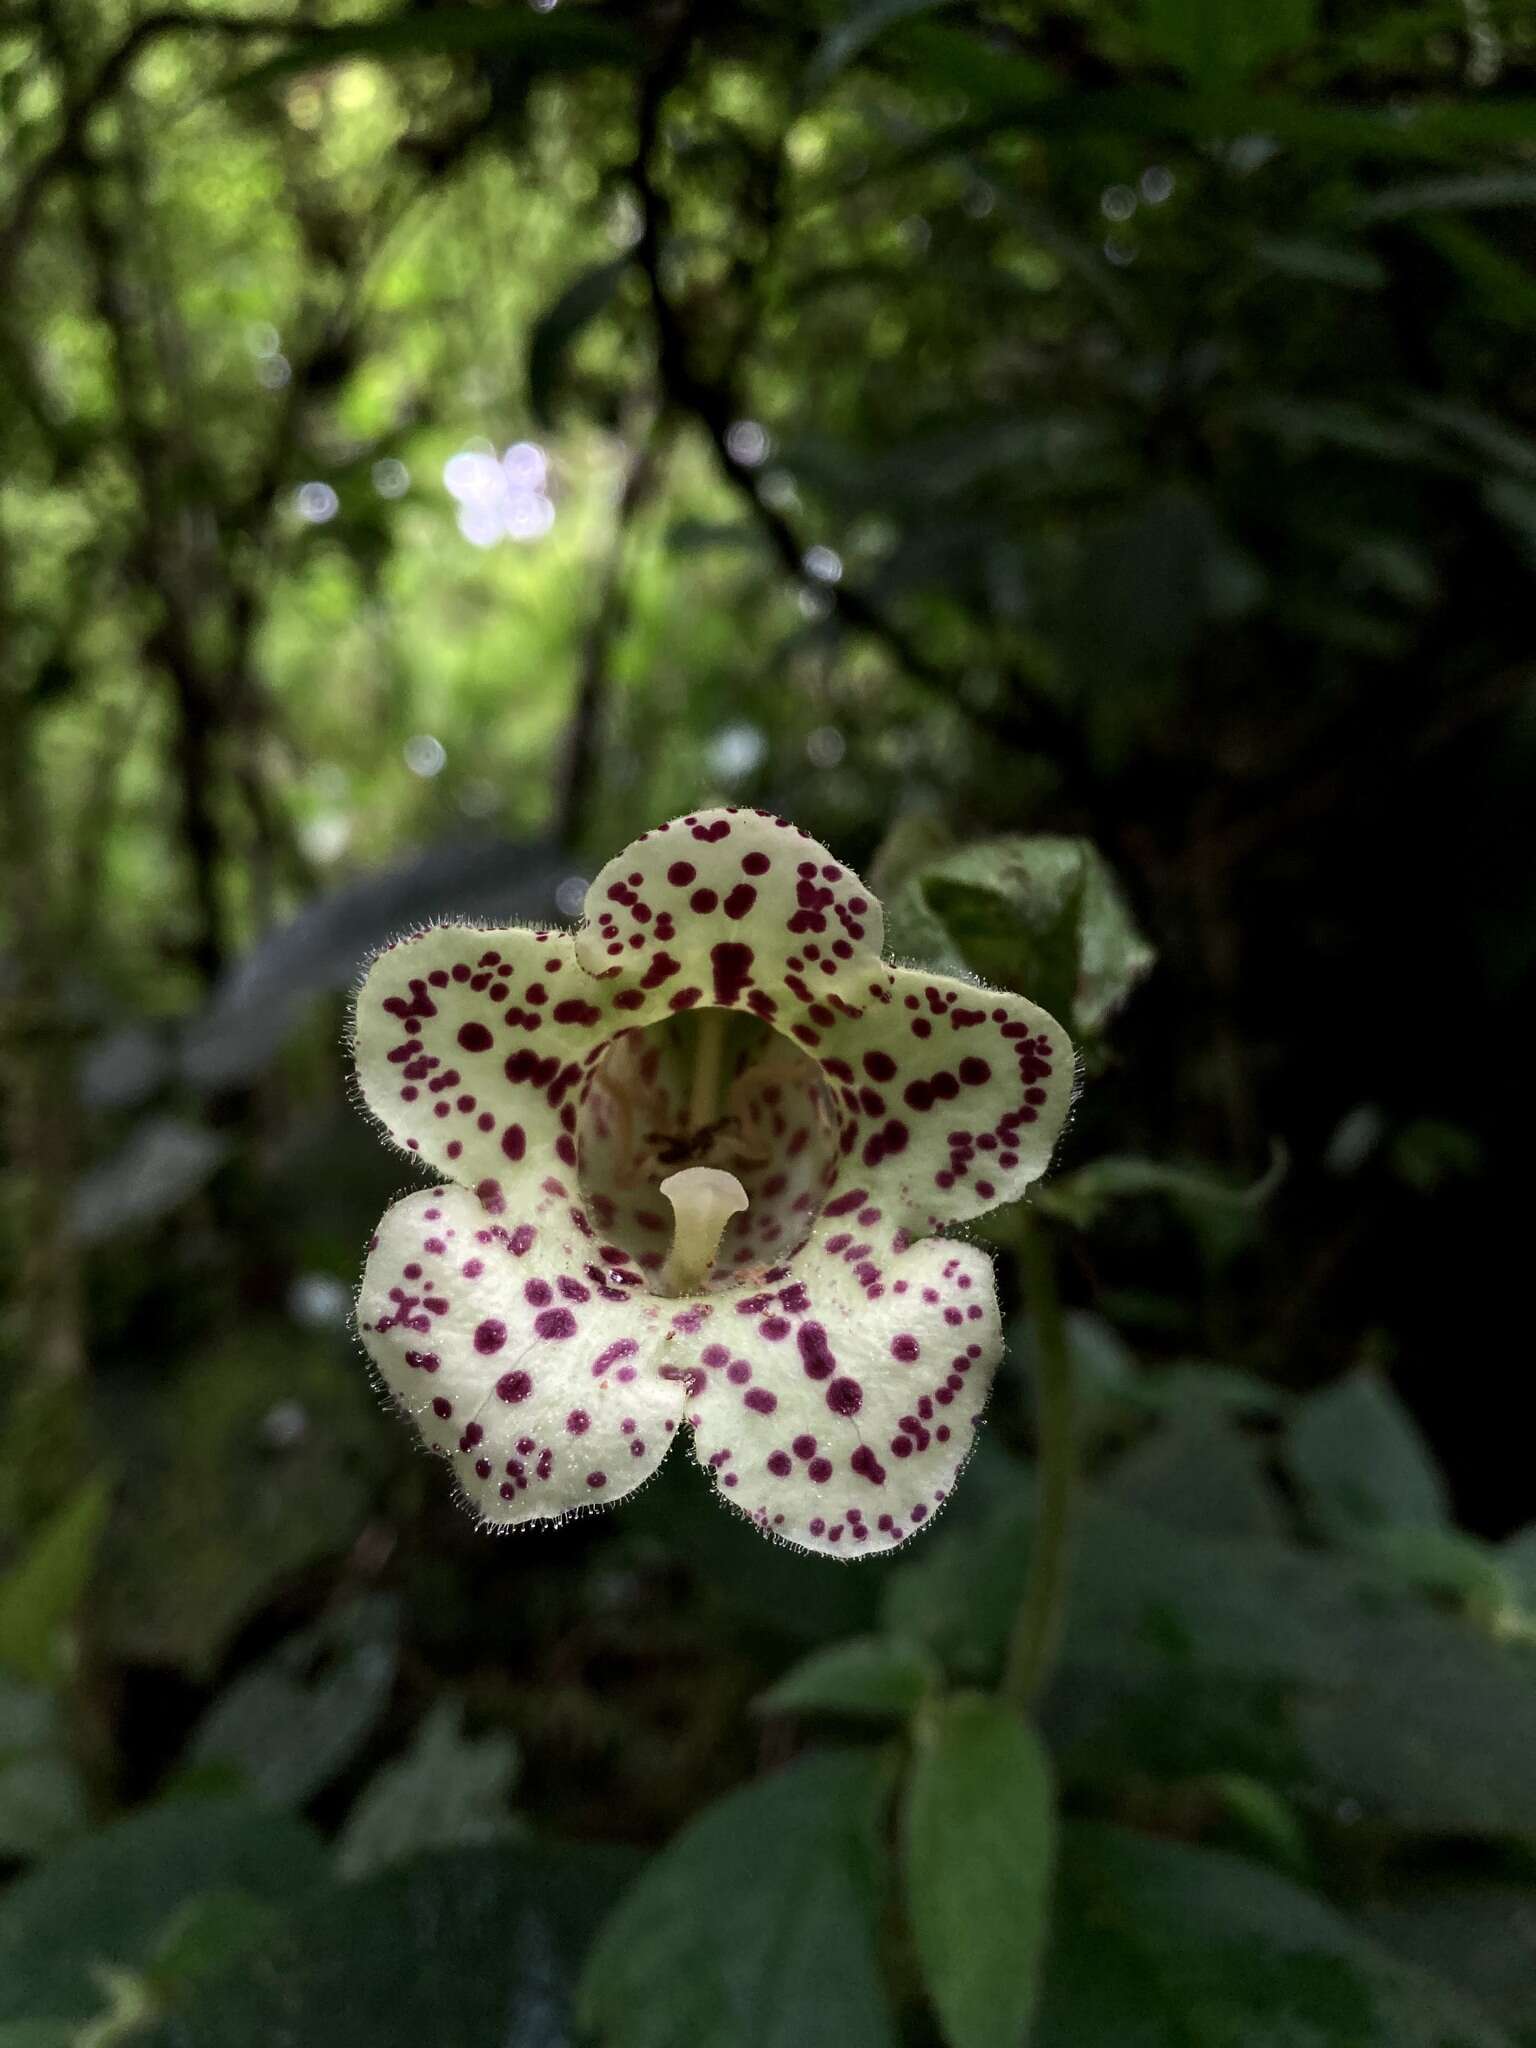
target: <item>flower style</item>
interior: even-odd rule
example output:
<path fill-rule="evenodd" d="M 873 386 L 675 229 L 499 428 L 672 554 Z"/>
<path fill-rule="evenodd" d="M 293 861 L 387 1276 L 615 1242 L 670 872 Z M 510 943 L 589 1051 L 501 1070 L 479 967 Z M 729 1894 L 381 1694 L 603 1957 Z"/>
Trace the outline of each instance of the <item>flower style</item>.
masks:
<path fill-rule="evenodd" d="M 927 1235 L 1017 1198 L 1045 1168 L 1073 1096 L 1074 1056 L 1062 1027 L 1027 999 L 883 962 L 881 907 L 857 877 L 786 820 L 729 808 L 702 811 L 645 834 L 597 875 L 576 933 L 438 925 L 387 948 L 373 960 L 356 1001 L 355 1056 L 361 1093 L 392 1139 L 450 1180 L 393 1206 L 371 1243 L 357 1312 L 363 1341 L 386 1384 L 486 1525 L 516 1525 L 619 1499 L 653 1475 L 681 1424 L 722 1497 L 766 1531 L 802 1548 L 845 1557 L 889 1549 L 932 1519 L 968 1455 L 1003 1344 L 990 1260 L 976 1246 Z"/>

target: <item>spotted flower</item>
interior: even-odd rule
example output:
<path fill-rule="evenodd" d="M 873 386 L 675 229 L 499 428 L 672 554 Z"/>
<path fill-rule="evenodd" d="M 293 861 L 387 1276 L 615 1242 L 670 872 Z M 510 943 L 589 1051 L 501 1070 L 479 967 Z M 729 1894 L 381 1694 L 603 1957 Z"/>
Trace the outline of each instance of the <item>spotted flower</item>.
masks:
<path fill-rule="evenodd" d="M 882 909 L 859 878 L 786 820 L 729 808 L 698 812 L 643 835 L 596 876 L 577 932 L 438 925 L 387 948 L 372 962 L 356 1001 L 355 1052 L 360 1091 L 390 1137 L 447 1181 L 397 1202 L 372 1239 L 359 1301 L 359 1330 L 379 1373 L 485 1525 L 518 1525 L 617 1500 L 652 1476 L 680 1428 L 723 1499 L 765 1530 L 801 1548 L 849 1557 L 902 1543 L 943 1505 L 970 1450 L 1002 1347 L 991 1261 L 974 1245 L 931 1234 L 1017 1198 L 1045 1167 L 1073 1094 L 1074 1056 L 1061 1026 L 1027 999 L 884 962 Z"/>

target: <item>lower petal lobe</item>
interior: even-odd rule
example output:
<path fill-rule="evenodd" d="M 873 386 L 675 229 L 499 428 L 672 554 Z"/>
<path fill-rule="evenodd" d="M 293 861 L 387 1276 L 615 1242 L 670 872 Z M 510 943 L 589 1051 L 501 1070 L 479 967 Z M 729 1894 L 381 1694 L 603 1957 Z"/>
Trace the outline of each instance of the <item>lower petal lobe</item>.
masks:
<path fill-rule="evenodd" d="M 357 1311 L 362 1339 L 392 1397 L 412 1417 L 427 1448 L 447 1459 L 467 1503 L 483 1523 L 500 1526 L 553 1518 L 623 1497 L 654 1472 L 672 1441 L 685 1396 L 685 1380 L 661 1375 L 670 1305 L 646 1295 L 636 1272 L 574 1226 L 565 1193 L 526 1181 L 514 1188 L 515 1209 L 500 1194 L 489 1202 L 453 1185 L 411 1195 L 389 1210 L 370 1249 Z"/>
<path fill-rule="evenodd" d="M 695 1453 L 726 1500 L 768 1532 L 803 1548 L 845 1557 L 890 1549 L 920 1528 L 942 1506 L 970 1449 L 1003 1346 L 991 1262 L 973 1247 L 929 1239 L 900 1250 L 888 1231 L 861 1231 L 855 1214 L 823 1225 L 791 1266 L 773 1270 L 759 1289 L 716 1298 L 694 1338 L 687 1410 Z"/>

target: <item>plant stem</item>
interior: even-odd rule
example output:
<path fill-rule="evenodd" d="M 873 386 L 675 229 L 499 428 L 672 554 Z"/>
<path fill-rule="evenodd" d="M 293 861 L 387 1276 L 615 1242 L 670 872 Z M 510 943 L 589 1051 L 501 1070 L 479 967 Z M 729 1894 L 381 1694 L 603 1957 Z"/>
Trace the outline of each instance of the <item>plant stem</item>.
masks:
<path fill-rule="evenodd" d="M 1028 1300 L 1037 1332 L 1038 1368 L 1036 1392 L 1039 1479 L 1035 1535 L 1028 1581 L 1011 1633 L 1001 1690 L 1004 1698 L 1026 1713 L 1033 1707 L 1049 1679 L 1059 1644 L 1067 1597 L 1073 1503 L 1077 1479 L 1077 1450 L 1072 1369 L 1050 1243 L 1039 1220 L 1025 1210 L 1019 1252 Z"/>
<path fill-rule="evenodd" d="M 717 1120 L 725 1040 L 726 1012 L 718 1007 L 701 1011 L 698 1016 L 688 1116 L 689 1133 L 697 1133 Z"/>

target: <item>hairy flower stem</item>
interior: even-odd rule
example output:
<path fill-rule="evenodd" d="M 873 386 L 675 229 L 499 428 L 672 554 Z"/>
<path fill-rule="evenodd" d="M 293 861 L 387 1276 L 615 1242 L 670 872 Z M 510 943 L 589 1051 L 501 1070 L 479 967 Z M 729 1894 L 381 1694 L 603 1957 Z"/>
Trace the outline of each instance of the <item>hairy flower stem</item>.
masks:
<path fill-rule="evenodd" d="M 698 1016 L 694 1063 L 688 1112 L 689 1131 L 694 1134 L 715 1122 L 718 1118 L 727 1017 L 724 1009 L 712 1008 L 701 1012 Z"/>
<path fill-rule="evenodd" d="M 1036 1324 L 1038 1365 L 1036 1400 L 1039 1476 L 1035 1533 L 1027 1586 L 1012 1628 L 1001 1688 L 1002 1696 L 1024 1713 L 1030 1711 L 1048 1683 L 1059 1645 L 1067 1598 L 1073 1505 L 1078 1475 L 1076 1425 L 1071 1361 L 1058 1291 L 1051 1245 L 1037 1217 L 1023 1211 L 1020 1251 L 1027 1300 Z"/>

